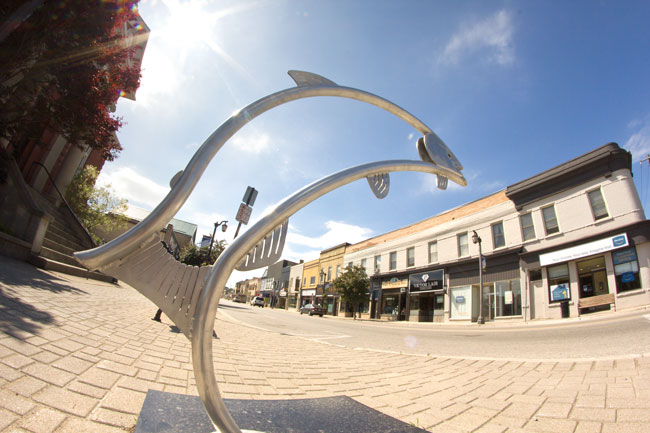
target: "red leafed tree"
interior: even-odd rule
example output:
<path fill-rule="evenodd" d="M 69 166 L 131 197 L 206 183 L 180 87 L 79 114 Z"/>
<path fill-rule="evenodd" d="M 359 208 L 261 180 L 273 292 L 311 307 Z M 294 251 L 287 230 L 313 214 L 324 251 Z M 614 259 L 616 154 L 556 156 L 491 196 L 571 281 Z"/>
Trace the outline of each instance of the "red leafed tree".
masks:
<path fill-rule="evenodd" d="M 137 48 L 132 42 L 138 42 L 137 0 L 4 0 L 0 6 L 0 103 L 3 107 L 0 113 L 0 136 L 9 140 L 15 150 L 20 151 L 22 145 L 30 140 L 37 141 L 46 127 L 63 134 L 72 144 L 85 143 L 100 150 L 107 160 L 112 160 L 122 148 L 112 135 L 122 126 L 122 119 L 111 113 L 119 96 L 135 91 L 139 85 L 140 76 L 139 65 L 131 61 Z"/>

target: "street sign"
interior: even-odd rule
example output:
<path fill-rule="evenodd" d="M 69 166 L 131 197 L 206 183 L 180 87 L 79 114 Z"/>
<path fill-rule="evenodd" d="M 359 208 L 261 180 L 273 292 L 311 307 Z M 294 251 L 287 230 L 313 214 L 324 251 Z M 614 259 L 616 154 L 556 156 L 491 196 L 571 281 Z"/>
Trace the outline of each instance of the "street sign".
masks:
<path fill-rule="evenodd" d="M 253 206 L 255 202 L 258 192 L 255 188 L 248 186 L 246 191 L 241 201 L 250 206 Z"/>
<path fill-rule="evenodd" d="M 248 224 L 252 211 L 252 207 L 245 204 L 246 203 L 241 203 L 235 219 L 239 222 L 244 224 Z"/>

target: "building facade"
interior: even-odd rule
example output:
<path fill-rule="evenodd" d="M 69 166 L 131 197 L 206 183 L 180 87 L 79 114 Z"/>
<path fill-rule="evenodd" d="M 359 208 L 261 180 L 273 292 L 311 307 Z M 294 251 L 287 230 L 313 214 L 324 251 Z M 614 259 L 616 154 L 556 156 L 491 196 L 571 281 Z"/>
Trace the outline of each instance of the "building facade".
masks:
<path fill-rule="evenodd" d="M 303 267 L 302 282 L 302 288 L 300 292 L 300 296 L 298 308 L 304 305 L 315 303 L 319 274 L 319 259 L 315 259 L 304 263 Z"/>
<path fill-rule="evenodd" d="M 321 251 L 319 259 L 319 282 L 316 295 L 317 303 L 323 306 L 326 310 L 326 314 L 337 316 L 340 308 L 340 296 L 337 290 L 333 287 L 332 282 L 335 279 L 343 272 L 346 248 L 351 244 L 344 243 Z"/>
<path fill-rule="evenodd" d="M 632 308 L 650 303 L 650 226 L 645 216 L 631 176 L 631 155 L 613 142 L 509 187 L 504 190 L 420 222 L 348 247 L 344 263 L 364 266 L 371 278 L 371 296 L 368 309 L 371 317 L 385 320 L 434 321 L 521 320 L 555 318 L 617 308 Z"/>

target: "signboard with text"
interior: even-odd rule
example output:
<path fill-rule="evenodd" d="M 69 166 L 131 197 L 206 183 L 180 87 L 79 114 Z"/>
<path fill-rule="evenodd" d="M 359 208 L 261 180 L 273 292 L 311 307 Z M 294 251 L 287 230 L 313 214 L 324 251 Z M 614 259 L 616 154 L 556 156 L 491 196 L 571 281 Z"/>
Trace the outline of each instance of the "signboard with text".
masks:
<path fill-rule="evenodd" d="M 409 293 L 418 293 L 439 291 L 444 289 L 443 282 L 444 284 L 444 269 L 409 275 Z"/>
<path fill-rule="evenodd" d="M 624 233 L 621 234 L 569 248 L 545 254 L 540 254 L 540 266 L 546 266 L 569 261 L 588 256 L 593 255 L 612 250 L 629 245 L 627 235 Z"/>

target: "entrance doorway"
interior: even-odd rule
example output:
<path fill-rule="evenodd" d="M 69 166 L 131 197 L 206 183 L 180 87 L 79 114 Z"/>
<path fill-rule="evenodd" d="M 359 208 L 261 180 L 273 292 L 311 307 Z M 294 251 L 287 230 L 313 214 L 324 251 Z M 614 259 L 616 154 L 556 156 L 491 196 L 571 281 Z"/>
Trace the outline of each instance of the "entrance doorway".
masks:
<path fill-rule="evenodd" d="M 585 298 L 601 295 L 609 293 L 604 255 L 586 260 L 577 263 L 579 278 L 579 298 Z M 587 308 L 582 312 L 590 312 L 608 310 L 610 309 L 609 304 L 604 306 Z"/>

